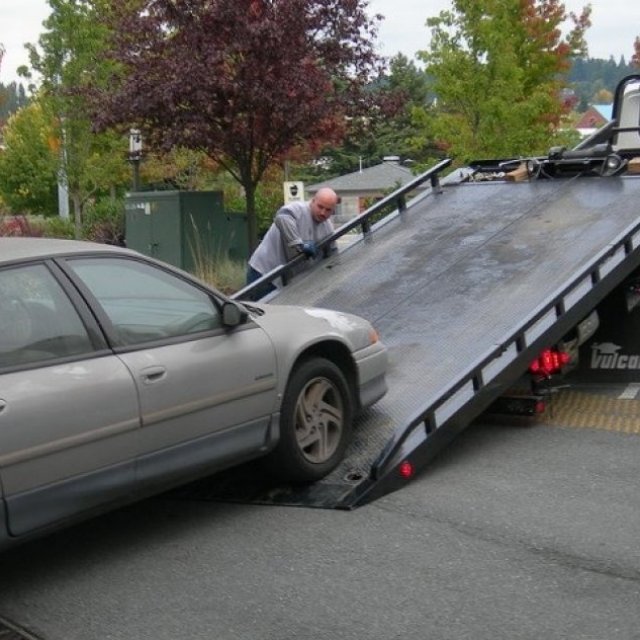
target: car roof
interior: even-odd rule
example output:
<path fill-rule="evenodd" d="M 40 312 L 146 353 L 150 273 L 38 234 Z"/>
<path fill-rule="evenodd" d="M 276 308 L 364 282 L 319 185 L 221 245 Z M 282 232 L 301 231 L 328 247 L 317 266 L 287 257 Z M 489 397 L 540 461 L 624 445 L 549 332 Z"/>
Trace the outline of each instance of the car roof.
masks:
<path fill-rule="evenodd" d="M 91 242 L 37 237 L 0 237 L 0 264 L 27 259 L 86 253 L 117 253 L 132 254 L 135 253 L 116 246 Z"/>

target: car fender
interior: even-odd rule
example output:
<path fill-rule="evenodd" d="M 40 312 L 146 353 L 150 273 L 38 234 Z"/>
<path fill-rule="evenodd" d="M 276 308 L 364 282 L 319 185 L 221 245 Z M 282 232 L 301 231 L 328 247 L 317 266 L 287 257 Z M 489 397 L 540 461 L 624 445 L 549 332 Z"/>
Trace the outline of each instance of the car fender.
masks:
<path fill-rule="evenodd" d="M 271 340 L 277 353 L 278 365 L 279 391 L 282 392 L 293 367 L 303 353 L 316 349 L 323 343 L 341 345 L 354 363 L 354 353 L 370 344 L 369 333 L 372 329 L 367 322 L 354 316 L 322 309 L 310 308 L 298 308 L 285 306 L 271 305 L 266 307 L 263 315 L 253 318 L 263 329 Z"/>

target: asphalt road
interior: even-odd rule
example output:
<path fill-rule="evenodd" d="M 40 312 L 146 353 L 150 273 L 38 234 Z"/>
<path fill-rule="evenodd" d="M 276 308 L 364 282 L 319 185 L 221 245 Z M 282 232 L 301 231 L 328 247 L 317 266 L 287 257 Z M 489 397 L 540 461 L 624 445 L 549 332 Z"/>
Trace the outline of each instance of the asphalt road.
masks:
<path fill-rule="evenodd" d="M 24 546 L 0 557 L 0 616 L 19 624 L 39 639 L 50 640 L 384 640 L 407 638 L 438 640 L 640 639 L 640 436 L 595 430 L 536 426 L 477 425 L 470 428 L 408 487 L 353 512 L 153 499 Z"/>

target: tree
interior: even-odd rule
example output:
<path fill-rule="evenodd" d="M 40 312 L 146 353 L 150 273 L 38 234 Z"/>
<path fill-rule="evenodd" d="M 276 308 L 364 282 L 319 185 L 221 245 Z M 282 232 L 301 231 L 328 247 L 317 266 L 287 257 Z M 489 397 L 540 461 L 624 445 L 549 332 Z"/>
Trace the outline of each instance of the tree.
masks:
<path fill-rule="evenodd" d="M 126 3 L 112 2 L 110 20 L 113 39 L 110 58 L 120 66 L 105 89 L 96 93 L 96 121 L 99 126 L 119 125 L 140 127 L 146 139 L 156 146 L 203 149 L 241 184 L 245 192 L 250 247 L 257 243 L 255 204 L 256 187 L 270 164 L 283 159 L 296 146 L 314 141 L 318 144 L 341 139 L 347 116 L 368 106 L 368 96 L 362 91 L 380 63 L 372 45 L 379 16 L 370 19 L 365 11 L 367 0 L 211 0 L 203 3 L 190 0 L 137 0 Z"/>
<path fill-rule="evenodd" d="M 613 93 L 620 80 L 634 71 L 632 64 L 627 64 L 622 56 L 617 64 L 611 59 L 577 58 L 573 60 L 567 79 L 576 95 L 580 110 L 585 111 L 592 102 L 595 95 L 603 89 Z"/>
<path fill-rule="evenodd" d="M 107 192 L 124 183 L 128 176 L 125 153 L 127 140 L 112 132 L 99 134 L 94 133 L 88 102 L 80 90 L 90 82 L 100 82 L 108 69 L 102 53 L 108 30 L 100 18 L 103 7 L 101 0 L 48 0 L 52 12 L 44 23 L 45 31 L 39 40 L 40 51 L 32 44 L 28 46 L 31 66 L 42 75 L 42 86 L 38 98 L 47 110 L 54 114 L 58 155 L 58 178 L 67 188 L 72 203 L 76 237 L 81 237 L 83 207 L 100 192 Z"/>
<path fill-rule="evenodd" d="M 18 214 L 31 213 L 35 214 L 54 215 L 57 210 L 57 192 L 56 188 L 57 156 L 54 147 L 54 130 L 51 118 L 43 110 L 40 104 L 34 102 L 11 116 L 3 130 L 4 150 L 0 151 L 0 191 L 3 200 L 12 211 Z"/>
<path fill-rule="evenodd" d="M 380 108 L 364 117 L 353 121 L 342 144 L 325 148 L 321 155 L 331 160 L 330 173 L 339 175 L 355 171 L 361 166 L 367 167 L 380 163 L 385 156 L 398 156 L 403 159 L 416 159 L 416 154 L 420 155 L 422 150 L 412 143 L 414 133 L 411 118 L 412 111 L 416 106 L 425 107 L 429 100 L 429 89 L 427 75 L 404 55 L 400 53 L 390 59 L 388 71 L 381 75 L 368 87 Z"/>
<path fill-rule="evenodd" d="M 634 54 L 631 61 L 634 66 L 639 67 L 640 67 L 640 37 L 636 37 L 635 41 L 634 42 Z"/>
<path fill-rule="evenodd" d="M 613 101 L 613 92 L 606 89 L 600 89 L 593 97 L 593 104 L 611 104 Z"/>
<path fill-rule="evenodd" d="M 563 4 L 557 0 L 454 0 L 450 9 L 427 21 L 432 31 L 430 49 L 419 53 L 419 57 L 427 64 L 426 72 L 433 78 L 433 90 L 437 97 L 436 107 L 421 114 L 424 135 L 433 138 L 446 147 L 449 154 L 463 161 L 488 155 L 496 157 L 540 153 L 547 150 L 568 108 L 562 98 L 563 75 L 569 68 L 573 57 L 587 52 L 583 34 L 589 25 L 590 7 L 586 7 L 579 16 L 567 14 Z M 561 28 L 568 19 L 573 26 L 563 39 Z"/>
<path fill-rule="evenodd" d="M 430 86 L 430 80 L 428 74 L 418 68 L 414 62 L 408 60 L 403 54 L 399 54 L 390 60 L 388 80 L 388 86 L 392 95 L 400 95 L 403 99 L 402 108 L 396 116 L 388 119 L 382 127 L 379 138 L 384 147 L 384 155 L 398 155 L 403 158 L 419 163 L 428 162 L 434 155 L 432 141 L 422 136 L 416 134 L 414 120 L 415 111 L 420 112 L 428 108 L 435 98 Z"/>
<path fill-rule="evenodd" d="M 28 99 L 23 85 L 12 82 L 8 85 L 4 85 L 0 82 L 0 126 L 9 116 L 28 104 Z"/>

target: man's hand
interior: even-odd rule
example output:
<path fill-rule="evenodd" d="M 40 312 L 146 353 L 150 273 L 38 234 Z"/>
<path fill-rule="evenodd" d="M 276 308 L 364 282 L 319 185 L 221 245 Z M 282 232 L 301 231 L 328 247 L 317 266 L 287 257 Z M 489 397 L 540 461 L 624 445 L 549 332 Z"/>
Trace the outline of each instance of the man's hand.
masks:
<path fill-rule="evenodd" d="M 309 258 L 316 257 L 318 251 L 315 243 L 311 242 L 306 242 L 301 245 L 301 250 L 303 254 Z"/>

